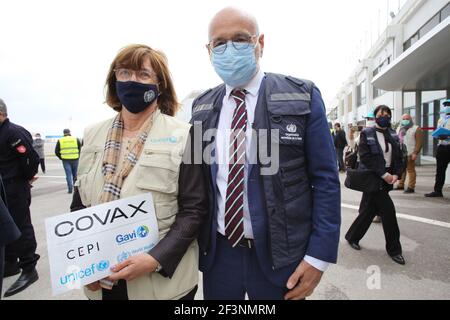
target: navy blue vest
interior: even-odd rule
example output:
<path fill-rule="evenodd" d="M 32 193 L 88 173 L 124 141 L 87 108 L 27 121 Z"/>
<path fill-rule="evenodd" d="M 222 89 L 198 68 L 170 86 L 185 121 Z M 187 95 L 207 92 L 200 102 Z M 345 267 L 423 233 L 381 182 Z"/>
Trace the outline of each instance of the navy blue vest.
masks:
<path fill-rule="evenodd" d="M 311 96 L 314 85 L 312 82 L 278 74 L 267 73 L 261 85 L 252 128 L 257 131 L 258 159 L 257 164 L 249 166 L 248 187 L 249 206 L 258 257 L 265 272 L 276 270 L 286 270 L 280 278 L 285 278 L 285 274 L 290 274 L 304 257 L 311 232 L 312 198 L 310 182 L 306 173 L 307 163 L 305 152 L 306 127 L 311 108 Z M 196 99 L 193 104 L 191 123 L 203 133 L 208 129 L 217 128 L 220 111 L 225 93 L 225 84 L 209 90 Z M 204 261 L 215 249 L 215 231 L 217 230 L 215 173 L 218 168 L 214 164 L 205 164 L 205 172 L 210 182 L 209 190 L 210 210 L 209 220 L 202 229 L 199 239 L 200 248 Z M 208 141 L 203 141 L 202 150 L 211 150 L 205 160 L 214 162 L 214 136 Z M 202 266 L 206 269 L 213 262 L 213 257 Z M 271 129 L 279 130 L 271 134 Z M 264 171 L 271 173 L 261 175 Z"/>

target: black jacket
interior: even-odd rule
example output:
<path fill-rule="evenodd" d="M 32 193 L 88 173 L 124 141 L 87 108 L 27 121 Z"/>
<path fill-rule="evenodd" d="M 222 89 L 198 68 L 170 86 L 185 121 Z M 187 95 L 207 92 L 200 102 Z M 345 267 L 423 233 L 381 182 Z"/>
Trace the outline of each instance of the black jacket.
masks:
<path fill-rule="evenodd" d="M 39 157 L 33 147 L 33 142 L 31 134 L 27 130 L 22 127 L 10 122 L 8 118 L 2 123 L 0 123 L 0 174 L 4 181 L 15 178 L 26 180 L 30 180 L 37 173 L 39 162 Z"/>
<path fill-rule="evenodd" d="M 12 242 L 18 239 L 21 235 L 19 230 L 15 224 L 7 208 L 6 201 L 6 196 L 1 177 L 0 175 L 0 247 Z"/>
<path fill-rule="evenodd" d="M 346 138 L 345 131 L 343 130 L 339 130 L 335 132 L 334 137 L 334 142 L 335 148 L 343 149 L 344 147 L 348 145 Z"/>
<path fill-rule="evenodd" d="M 386 164 L 382 150 L 377 137 L 375 128 L 366 128 L 361 132 L 358 152 L 359 152 L 361 168 L 369 169 L 375 172 L 380 178 L 387 172 L 386 168 Z M 404 170 L 402 162 L 402 155 L 399 140 L 397 134 L 393 129 L 389 128 L 384 134 L 385 138 L 390 144 L 392 148 L 392 156 L 390 173 L 399 177 L 401 177 Z"/>

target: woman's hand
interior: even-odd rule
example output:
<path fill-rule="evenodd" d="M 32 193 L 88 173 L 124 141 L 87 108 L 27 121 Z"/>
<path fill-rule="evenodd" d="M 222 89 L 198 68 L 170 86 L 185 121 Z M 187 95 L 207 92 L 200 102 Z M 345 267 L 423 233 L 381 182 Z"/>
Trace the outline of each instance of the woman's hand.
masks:
<path fill-rule="evenodd" d="M 144 274 L 154 272 L 159 264 L 157 260 L 153 258 L 150 254 L 146 253 L 142 253 L 131 257 L 124 261 L 111 268 L 114 273 L 107 278 L 109 280 L 114 282 L 121 279 L 128 281 L 135 279 Z"/>
<path fill-rule="evenodd" d="M 393 177 L 392 175 L 388 173 L 384 178 L 383 178 L 385 182 L 389 184 L 393 184 Z"/>
<path fill-rule="evenodd" d="M 390 184 L 395 184 L 398 180 L 398 176 L 397 175 L 393 175 L 392 178 L 392 183 Z"/>

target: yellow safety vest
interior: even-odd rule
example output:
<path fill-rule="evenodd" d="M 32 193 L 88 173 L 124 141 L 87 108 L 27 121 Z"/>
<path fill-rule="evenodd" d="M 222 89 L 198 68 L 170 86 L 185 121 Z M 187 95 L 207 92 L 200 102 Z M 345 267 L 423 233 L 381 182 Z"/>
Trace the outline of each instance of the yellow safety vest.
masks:
<path fill-rule="evenodd" d="M 75 160 L 79 158 L 79 152 L 77 138 L 75 137 L 70 136 L 66 136 L 60 139 L 59 138 L 60 148 L 61 158 L 64 160 Z"/>

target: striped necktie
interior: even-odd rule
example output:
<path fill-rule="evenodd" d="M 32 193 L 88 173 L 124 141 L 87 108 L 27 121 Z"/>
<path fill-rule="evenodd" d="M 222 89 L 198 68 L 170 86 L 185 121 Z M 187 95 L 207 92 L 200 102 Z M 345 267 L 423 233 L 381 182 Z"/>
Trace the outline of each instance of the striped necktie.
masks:
<path fill-rule="evenodd" d="M 235 99 L 236 107 L 233 114 L 231 129 L 229 152 L 229 168 L 225 207 L 225 234 L 234 248 L 239 243 L 244 236 L 244 222 L 243 218 L 244 192 L 244 175 L 245 153 L 246 148 L 245 139 L 245 133 L 247 125 L 247 114 L 245 102 L 245 90 L 235 89 L 231 95 Z"/>

